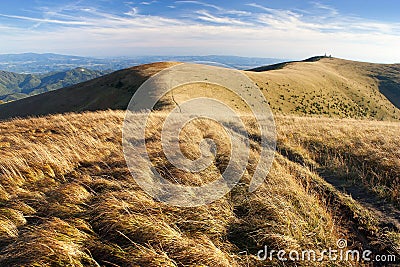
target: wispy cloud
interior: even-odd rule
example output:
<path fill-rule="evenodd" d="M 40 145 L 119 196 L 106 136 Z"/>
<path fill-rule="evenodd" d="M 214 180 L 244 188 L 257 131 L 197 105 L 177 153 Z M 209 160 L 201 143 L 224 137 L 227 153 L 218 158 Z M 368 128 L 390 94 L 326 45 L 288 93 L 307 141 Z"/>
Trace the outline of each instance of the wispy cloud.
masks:
<path fill-rule="evenodd" d="M 323 11 L 328 11 L 326 12 L 325 12 L 325 16 L 333 17 L 337 17 L 339 15 L 339 11 L 337 9 L 327 5 L 323 4 L 319 2 L 312 2 L 313 5 L 318 9 L 319 9 Z"/>
<path fill-rule="evenodd" d="M 368 32 L 373 33 L 378 33 L 397 34 L 400 28 L 400 24 L 396 23 L 386 23 L 373 21 L 357 17 L 341 15 L 335 8 L 315 2 L 312 2 L 315 7 L 321 11 L 310 14 L 300 11 L 295 11 L 269 8 L 255 3 L 246 4 L 263 11 L 254 15 L 255 19 L 261 23 L 266 24 L 276 29 L 295 29 L 312 30 L 324 32 L 328 31 L 337 33 L 342 32 L 346 32 L 355 34 Z"/>
<path fill-rule="evenodd" d="M 158 2 L 159 1 L 144 1 L 139 3 L 141 4 L 139 5 L 151 5 Z"/>
<path fill-rule="evenodd" d="M 214 9 L 212 10 L 205 11 L 208 13 L 216 10 L 216 15 L 210 15 L 214 17 L 217 16 L 229 16 L 231 15 L 240 17 L 244 16 L 248 16 L 252 15 L 252 13 L 247 11 L 231 9 L 227 9 L 220 6 L 199 1 L 190 1 L 183 0 L 179 1 L 175 1 L 175 3 L 180 4 L 193 4 L 198 5 L 204 7 Z M 241 18 L 235 19 L 231 17 L 230 16 L 230 20 L 235 24 L 242 25 L 248 24 L 246 25 L 250 25 L 252 24 L 245 21 L 240 21 L 239 19 Z M 217 19 L 213 20 L 217 23 L 221 23 L 221 21 L 226 21 L 223 23 L 229 23 L 229 17 L 227 17 L 223 19 Z M 213 22 L 214 21 L 207 18 L 204 20 L 207 21 Z M 201 9 L 200 12 L 202 11 Z M 199 12 L 198 10 L 197 13 Z"/>
<path fill-rule="evenodd" d="M 196 13 L 201 16 L 198 16 L 197 18 L 204 21 L 211 22 L 219 24 L 238 25 L 242 25 L 242 26 L 246 25 L 248 26 L 252 24 L 250 23 L 228 17 L 221 17 L 210 14 L 208 11 L 203 10 L 196 11 Z"/>
<path fill-rule="evenodd" d="M 138 8 L 132 8 L 131 10 L 123 14 L 130 16 L 134 16 L 138 14 Z"/>
<path fill-rule="evenodd" d="M 45 52 L 49 51 L 76 54 L 107 55 L 118 55 L 138 53 L 153 54 L 234 54 L 246 56 L 264 56 L 294 58 L 300 58 L 327 52 L 337 56 L 376 61 L 400 61 L 397 45 L 400 41 L 400 24 L 375 21 L 353 16 L 346 16 L 333 7 L 313 2 L 313 12 L 306 12 L 299 10 L 271 8 L 257 3 L 243 4 L 241 10 L 231 9 L 201 1 L 177 1 L 169 7 L 171 13 L 147 15 L 144 11 L 150 1 L 145 2 L 125 2 L 126 9 L 118 12 L 104 9 L 98 6 L 87 6 L 77 2 L 67 5 L 61 5 L 50 8 L 43 7 L 26 16 L 11 14 L 0 14 L 0 29 L 13 29 L 0 31 L 0 50 L 4 52 L 17 47 L 22 51 Z M 176 13 L 182 5 L 191 5 L 186 11 L 191 13 L 184 16 Z M 16 22 L 24 22 L 23 26 Z"/>
<path fill-rule="evenodd" d="M 200 5 L 205 7 L 209 7 L 217 10 L 220 11 L 224 10 L 225 9 L 221 7 L 216 5 L 203 2 L 199 1 L 191 1 L 187 0 L 189 1 L 181 0 L 183 1 L 175 1 L 176 4 L 193 4 Z"/>
<path fill-rule="evenodd" d="M 228 14 L 236 15 L 241 16 L 248 16 L 252 15 L 252 13 L 247 11 L 237 10 L 225 10 L 225 13 Z"/>
<path fill-rule="evenodd" d="M 52 19 L 40 18 L 28 17 L 24 16 L 10 15 L 4 14 L 0 14 L 1 17 L 16 19 L 30 21 L 34 22 L 47 23 L 55 24 L 70 25 L 78 25 L 85 26 L 94 25 L 92 24 L 91 24 L 86 21 L 78 21 L 72 20 L 68 21 Z"/>

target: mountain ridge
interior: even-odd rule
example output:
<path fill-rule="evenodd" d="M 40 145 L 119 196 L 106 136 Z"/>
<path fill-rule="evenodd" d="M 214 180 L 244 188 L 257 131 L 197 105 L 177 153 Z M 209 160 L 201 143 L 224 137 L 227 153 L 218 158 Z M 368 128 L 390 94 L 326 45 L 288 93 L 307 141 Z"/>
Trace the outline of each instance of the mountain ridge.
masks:
<path fill-rule="evenodd" d="M 335 115 L 347 117 L 366 117 L 373 117 L 379 119 L 386 117 L 392 117 L 398 120 L 399 116 L 398 110 L 400 106 L 400 64 L 383 64 L 360 62 L 329 57 L 314 57 L 301 61 L 295 61 L 256 68 L 246 73 L 263 89 L 268 91 L 268 95 L 272 96 L 271 105 L 277 109 L 281 108 L 286 114 L 300 109 L 304 114 L 313 115 L 326 115 L 332 111 L 330 104 L 341 106 L 342 111 L 348 109 L 347 111 Z M 270 80 L 274 83 L 265 86 L 264 80 Z M 308 111 L 303 108 L 308 105 Z M 274 102 L 280 102 L 279 106 Z"/>
<path fill-rule="evenodd" d="M 315 57 L 304 61 L 287 63 L 283 68 L 266 71 L 242 71 L 256 83 L 268 101 L 274 113 L 314 116 L 336 117 L 367 118 L 381 120 L 400 120 L 400 110 L 396 106 L 399 100 L 400 90 L 400 68 L 396 65 L 386 65 L 351 61 L 327 57 Z M 5 119 L 13 117 L 37 116 L 58 113 L 116 109 L 125 109 L 134 93 L 145 80 L 162 70 L 178 63 L 175 62 L 160 62 L 137 66 L 112 73 L 90 81 L 8 104 L 0 105 L 0 119 Z M 194 89 L 198 91 L 204 90 L 199 87 Z"/>

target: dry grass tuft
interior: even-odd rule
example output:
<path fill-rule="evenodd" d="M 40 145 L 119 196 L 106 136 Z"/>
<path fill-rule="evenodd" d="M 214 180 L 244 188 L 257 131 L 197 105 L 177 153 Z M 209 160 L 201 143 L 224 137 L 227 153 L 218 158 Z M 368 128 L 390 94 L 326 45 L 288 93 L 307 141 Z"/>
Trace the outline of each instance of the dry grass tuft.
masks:
<path fill-rule="evenodd" d="M 279 117 L 278 122 L 280 133 L 280 148 L 283 149 L 293 157 L 296 153 L 309 159 L 301 159 L 303 164 L 312 165 L 313 160 L 338 175 L 365 185 L 372 191 L 400 205 L 400 140 L 398 136 L 400 129 L 400 123 L 370 121 L 344 120 L 292 117 Z"/>

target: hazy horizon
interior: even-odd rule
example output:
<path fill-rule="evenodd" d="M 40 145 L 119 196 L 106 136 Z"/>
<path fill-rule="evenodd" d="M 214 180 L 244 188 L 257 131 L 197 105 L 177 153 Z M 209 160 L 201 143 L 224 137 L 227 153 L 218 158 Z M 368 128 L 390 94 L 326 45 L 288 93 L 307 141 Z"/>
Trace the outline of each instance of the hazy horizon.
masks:
<path fill-rule="evenodd" d="M 275 59 L 281 62 L 299 61 L 306 60 L 313 57 L 322 56 L 330 56 L 336 58 L 353 61 L 366 62 L 370 63 L 383 64 L 400 64 L 400 60 L 397 62 L 386 62 L 370 61 L 366 60 L 349 58 L 337 57 L 333 55 L 329 54 L 318 54 L 307 56 L 303 58 L 286 58 L 272 57 L 250 56 L 244 56 L 229 54 L 185 54 L 181 55 L 165 54 L 154 54 L 132 55 L 108 56 L 100 56 L 81 54 L 83 55 L 77 54 L 65 54 L 54 52 L 22 52 L 20 53 L 0 53 L 0 56 L 9 55 L 13 55 L 34 54 L 41 55 L 52 54 L 73 57 L 78 57 L 98 59 L 114 59 L 123 58 L 130 59 L 152 57 L 187 57 L 236 57 L 241 58 L 239 57 L 245 58 L 252 59 L 250 58 L 259 59 Z"/>

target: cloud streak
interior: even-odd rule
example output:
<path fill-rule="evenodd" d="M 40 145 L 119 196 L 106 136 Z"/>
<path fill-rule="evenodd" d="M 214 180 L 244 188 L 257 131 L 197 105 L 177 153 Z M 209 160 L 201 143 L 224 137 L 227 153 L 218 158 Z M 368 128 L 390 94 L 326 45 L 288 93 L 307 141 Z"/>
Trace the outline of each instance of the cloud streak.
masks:
<path fill-rule="evenodd" d="M 24 16 L 12 14 L 0 14 L 0 28 L 13 29 L 13 35 L 2 30 L 0 48 L 4 52 L 24 52 L 28 51 L 43 52 L 49 51 L 84 55 L 109 56 L 147 54 L 232 54 L 246 56 L 259 56 L 293 58 L 302 58 L 318 54 L 331 53 L 335 56 L 364 60 L 384 62 L 400 62 L 396 44 L 400 43 L 400 24 L 374 21 L 352 16 L 344 16 L 335 8 L 315 2 L 313 6 L 318 12 L 304 12 L 300 10 L 277 9 L 255 3 L 243 5 L 241 10 L 229 9 L 199 1 L 175 1 L 173 11 L 183 5 L 191 5 L 190 13 L 174 15 L 146 14 L 141 12 L 149 2 L 142 2 L 140 8 L 132 3 L 127 4 L 126 10 L 118 13 L 91 6 L 85 6 L 78 3 L 53 9 L 41 8 L 41 16 Z"/>
<path fill-rule="evenodd" d="M 216 5 L 203 2 L 199 1 L 187 1 L 181 0 L 183 1 L 175 1 L 175 4 L 192 4 L 199 5 L 205 7 L 209 7 L 219 11 L 221 11 L 225 9 L 221 7 Z"/>
<path fill-rule="evenodd" d="M 199 10 L 201 11 L 196 11 L 196 13 L 201 16 L 196 17 L 201 20 L 218 24 L 238 25 L 244 26 L 245 25 L 251 26 L 252 24 L 250 23 L 228 17 L 224 17 L 216 16 L 211 14 L 207 11 L 203 10 Z"/>
<path fill-rule="evenodd" d="M 13 15 L 1 14 L 0 15 L 2 17 L 14 19 L 30 21 L 34 22 L 45 23 L 56 24 L 67 25 L 71 25 L 78 26 L 76 25 L 85 26 L 93 25 L 95 24 L 91 24 L 86 21 L 76 21 L 72 20 L 68 21 L 54 19 L 38 18 L 22 16 Z"/>

